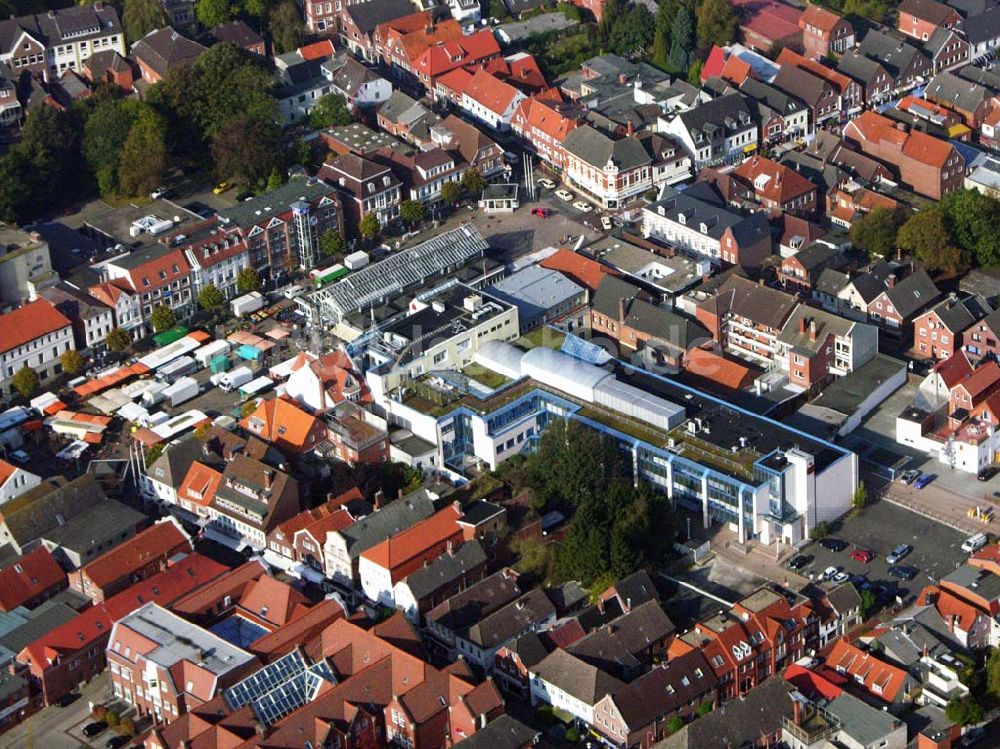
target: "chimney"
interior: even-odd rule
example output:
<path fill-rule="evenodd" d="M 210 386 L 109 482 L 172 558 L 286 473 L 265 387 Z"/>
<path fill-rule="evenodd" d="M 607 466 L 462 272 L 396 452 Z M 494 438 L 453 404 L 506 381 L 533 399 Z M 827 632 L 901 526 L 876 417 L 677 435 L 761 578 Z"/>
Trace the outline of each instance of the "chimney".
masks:
<path fill-rule="evenodd" d="M 401 499 L 404 495 L 404 491 L 402 487 L 400 487 L 397 492 L 397 499 Z"/>
<path fill-rule="evenodd" d="M 811 341 L 814 342 L 817 340 L 817 328 L 816 324 L 815 319 L 811 319 L 809 324 L 810 338 Z"/>
<path fill-rule="evenodd" d="M 806 317 L 802 316 L 799 320 L 799 333 L 804 334 L 806 330 L 806 326 L 807 322 Z"/>
<path fill-rule="evenodd" d="M 385 502 L 385 495 L 383 490 L 380 489 L 375 492 L 373 504 L 375 510 L 380 510 L 384 506 Z"/>
<path fill-rule="evenodd" d="M 53 19 L 55 18 L 55 11 L 50 9 L 47 13 L 48 18 Z"/>
<path fill-rule="evenodd" d="M 626 300 L 623 298 L 619 298 L 618 303 L 618 322 L 621 323 L 625 321 L 626 315 Z"/>
<path fill-rule="evenodd" d="M 446 552 L 449 557 L 454 556 L 455 550 L 454 542 L 452 540 L 448 540 L 446 547 Z"/>
<path fill-rule="evenodd" d="M 792 698 L 793 706 L 793 721 L 796 726 L 801 726 L 801 705 L 799 700 Z"/>
<path fill-rule="evenodd" d="M 894 287 L 896 281 L 896 277 L 894 273 L 887 276 L 886 281 L 886 287 L 890 289 Z"/>
<path fill-rule="evenodd" d="M 619 73 L 619 83 L 622 85 L 626 85 L 628 81 L 628 77 L 625 73 L 621 73 L 620 75 Z"/>
<path fill-rule="evenodd" d="M 266 490 L 270 490 L 272 485 L 272 474 L 273 472 L 269 469 L 265 469 L 263 472 L 263 488 Z"/>
<path fill-rule="evenodd" d="M 627 124 L 627 135 L 630 136 L 634 135 L 634 125 L 632 121 L 630 120 Z"/>

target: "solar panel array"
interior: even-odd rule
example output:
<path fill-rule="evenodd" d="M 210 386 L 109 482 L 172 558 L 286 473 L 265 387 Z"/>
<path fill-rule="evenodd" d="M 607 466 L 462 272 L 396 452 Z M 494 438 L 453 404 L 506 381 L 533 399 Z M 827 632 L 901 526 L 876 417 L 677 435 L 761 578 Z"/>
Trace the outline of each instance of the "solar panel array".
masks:
<path fill-rule="evenodd" d="M 262 668 L 224 692 L 224 696 L 231 709 L 235 710 L 250 704 L 255 714 L 262 723 L 269 726 L 303 706 L 315 698 L 324 681 L 333 683 L 337 680 L 328 665 L 324 662 L 308 665 L 301 652 L 295 651 Z"/>
<path fill-rule="evenodd" d="M 325 289 L 315 292 L 312 298 L 316 303 L 327 305 L 336 317 L 342 318 L 384 301 L 448 269 L 465 263 L 488 249 L 488 245 L 478 230 L 473 226 L 466 224 L 456 229 L 443 233 L 409 249 L 391 255 L 385 259 L 361 269 Z"/>

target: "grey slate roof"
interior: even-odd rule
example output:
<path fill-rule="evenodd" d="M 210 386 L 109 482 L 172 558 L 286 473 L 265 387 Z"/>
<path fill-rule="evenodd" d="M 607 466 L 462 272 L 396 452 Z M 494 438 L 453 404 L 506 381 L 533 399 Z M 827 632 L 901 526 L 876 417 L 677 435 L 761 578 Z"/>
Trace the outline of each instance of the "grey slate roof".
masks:
<path fill-rule="evenodd" d="M 41 536 L 47 546 L 70 550 L 82 558 L 86 558 L 89 552 L 98 548 L 109 540 L 116 538 L 122 533 L 134 528 L 144 521 L 145 515 L 137 510 L 116 500 L 108 499 L 84 510 L 65 522 L 44 532 Z"/>
<path fill-rule="evenodd" d="M 540 732 L 531 728 L 508 714 L 503 714 L 475 732 L 466 738 L 453 745 L 453 749 L 519 749 L 524 746 L 534 744 Z"/>
<path fill-rule="evenodd" d="M 950 72 L 945 71 L 938 74 L 928 82 L 925 94 L 931 101 L 945 102 L 951 107 L 969 111 L 974 111 L 991 97 L 987 89 L 973 82 L 964 79 Z"/>
<path fill-rule="evenodd" d="M 26 32 L 46 46 L 56 46 L 69 39 L 75 41 L 123 33 L 116 10 L 108 3 L 99 8 L 94 3 L 51 10 L 51 16 L 47 13 L 21 16 L 0 21 L 0 54 L 12 53 L 12 44 L 16 44 L 22 33 Z"/>
<path fill-rule="evenodd" d="M 425 490 L 421 489 L 416 492 L 388 503 L 379 510 L 366 516 L 340 532 L 346 541 L 349 553 L 352 559 L 360 557 L 361 553 L 371 547 L 429 517 L 435 512 L 435 505 L 431 496 Z"/>
<path fill-rule="evenodd" d="M 520 595 L 515 576 L 501 570 L 475 585 L 450 598 L 426 614 L 426 619 L 456 634 L 463 634 L 473 625 L 485 617 L 516 599 Z"/>
<path fill-rule="evenodd" d="M 837 613 L 842 615 L 850 610 L 860 608 L 861 604 L 861 597 L 854 585 L 848 582 L 834 588 L 827 593 L 827 599 L 831 606 Z"/>
<path fill-rule="evenodd" d="M 645 206 L 644 210 L 656 213 L 676 222 L 681 213 L 685 214 L 685 224 L 696 226 L 704 222 L 707 226 L 707 236 L 719 241 L 727 229 L 731 229 L 737 242 L 742 245 L 751 244 L 765 236 L 770 236 L 770 227 L 763 212 L 754 213 L 746 217 L 740 215 L 726 208 L 711 186 L 706 183 L 697 183 L 686 190 L 679 191 L 669 186 L 665 187 L 660 201 Z"/>
<path fill-rule="evenodd" d="M 414 5 L 407 0 L 369 0 L 368 2 L 349 4 L 345 11 L 360 31 L 365 34 L 369 34 L 380 24 L 411 14 L 415 12 Z"/>
<path fill-rule="evenodd" d="M 675 631 L 675 626 L 657 601 L 651 600 L 633 607 L 630 611 L 595 630 L 580 640 L 565 649 L 588 662 L 613 674 L 616 664 L 628 666 L 630 661 L 639 666 L 637 656 Z"/>
<path fill-rule="evenodd" d="M 746 80 L 739 90 L 762 107 L 766 107 L 778 115 L 786 117 L 806 109 L 805 104 L 787 93 L 773 86 L 751 77 Z"/>
<path fill-rule="evenodd" d="M 864 37 L 859 47 L 861 54 L 878 60 L 894 78 L 898 78 L 900 74 L 909 68 L 915 57 L 919 56 L 927 58 L 917 47 L 880 31 L 871 28 Z"/>
<path fill-rule="evenodd" d="M 289 181 L 276 189 L 231 207 L 218 214 L 223 221 L 229 221 L 242 228 L 246 229 L 260 223 L 266 223 L 272 217 L 289 210 L 291 205 L 298 201 L 312 202 L 334 193 L 334 189 L 320 180 L 313 178 L 294 175 Z"/>
<path fill-rule="evenodd" d="M 989 89 L 994 93 L 1000 92 L 1000 75 L 994 70 L 989 70 L 971 65 L 967 65 L 956 72 L 960 78 L 974 82 Z"/>
<path fill-rule="evenodd" d="M 751 107 L 746 99 L 741 93 L 734 92 L 699 104 L 692 109 L 682 112 L 678 115 L 687 130 L 692 134 L 699 131 L 709 133 L 719 130 L 728 132 L 736 129 L 741 126 L 749 125 L 753 120 Z"/>
<path fill-rule="evenodd" d="M 626 607 L 633 608 L 649 602 L 658 600 L 658 593 L 648 572 L 643 568 L 617 581 L 614 585 L 615 590 Z"/>
<path fill-rule="evenodd" d="M 92 475 L 87 473 L 72 481 L 57 485 L 46 481 L 18 496 L 16 508 L 4 507 L 3 524 L 10 537 L 3 539 L 18 547 L 20 554 L 25 545 L 40 538 L 63 522 L 96 505 L 106 501 L 106 496 Z"/>
<path fill-rule="evenodd" d="M 985 317 L 992 312 L 992 308 L 980 297 L 971 297 L 960 300 L 956 298 L 950 297 L 945 299 L 933 307 L 932 311 L 936 313 L 940 321 L 951 333 L 956 334 L 963 331 L 975 322 Z"/>
<path fill-rule="evenodd" d="M 810 355 L 817 353 L 826 343 L 827 335 L 844 336 L 857 324 L 855 321 L 815 308 L 799 305 L 787 319 L 778 337 L 778 341 L 791 347 L 792 350 Z M 815 325 L 817 333 L 815 340 L 812 340 L 810 325 Z M 800 322 L 805 322 L 805 332 L 800 332 Z"/>
<path fill-rule="evenodd" d="M 247 47 L 260 44 L 264 41 L 261 36 L 242 20 L 238 19 L 226 23 L 218 25 L 212 29 L 210 33 L 215 40 L 222 43 L 229 42 L 234 43 L 242 47 Z"/>
<path fill-rule="evenodd" d="M 826 709 L 841 721 L 842 732 L 850 736 L 857 746 L 876 746 L 900 727 L 900 720 L 890 713 L 875 708 L 846 692 L 842 693 L 826 705 Z M 903 737 L 907 736 L 904 729 Z"/>
<path fill-rule="evenodd" d="M 898 282 L 891 288 L 886 290 L 886 295 L 898 312 L 904 319 L 923 309 L 940 296 L 940 292 L 928 275 L 924 270 L 920 269 Z"/>
<path fill-rule="evenodd" d="M 552 603 L 541 589 L 537 588 L 526 593 L 516 600 L 497 610 L 469 628 L 465 638 L 482 649 L 487 650 L 500 646 L 521 633 L 550 618 L 555 617 L 555 609 Z"/>
<path fill-rule="evenodd" d="M 193 63 L 207 48 L 185 37 L 169 27 L 151 31 L 131 46 L 132 55 L 143 60 L 151 68 L 162 76 L 181 65 Z"/>
<path fill-rule="evenodd" d="M 837 65 L 837 70 L 842 73 L 865 85 L 872 81 L 882 68 L 881 63 L 852 49 L 847 52 L 842 56 Z"/>
<path fill-rule="evenodd" d="M 811 107 L 818 106 L 826 93 L 831 87 L 829 83 L 822 78 L 807 71 L 792 65 L 784 65 L 772 82 L 774 86 L 798 98 Z"/>
<path fill-rule="evenodd" d="M 707 692 L 713 693 L 718 678 L 699 649 L 691 651 L 660 664 L 614 693 L 611 697 L 630 731 L 640 730 L 662 716 L 675 712 Z"/>
<path fill-rule="evenodd" d="M 874 300 L 885 288 L 886 279 L 891 275 L 899 273 L 900 266 L 886 262 L 879 262 L 863 274 L 853 278 L 850 282 L 866 304 Z"/>
<path fill-rule="evenodd" d="M 449 586 L 473 569 L 486 563 L 486 554 L 479 540 L 471 540 L 460 545 L 453 554 L 444 554 L 436 560 L 412 573 L 406 578 L 405 583 L 414 597 L 418 601 L 441 589 Z"/>
<path fill-rule="evenodd" d="M 516 638 L 507 645 L 507 649 L 516 654 L 525 668 L 530 669 L 543 660 L 548 655 L 549 651 L 539 634 L 535 632 L 530 632 Z"/>
<path fill-rule="evenodd" d="M 322 67 L 332 73 L 332 83 L 335 87 L 349 96 L 354 96 L 363 85 L 376 81 L 381 77 L 378 73 L 359 62 L 352 55 L 344 54 L 322 63 Z"/>
<path fill-rule="evenodd" d="M 532 674 L 536 674 L 545 681 L 564 691 L 587 705 L 593 706 L 606 695 L 620 691 L 626 685 L 607 673 L 564 650 L 557 648 L 531 670 Z"/>
<path fill-rule="evenodd" d="M 637 138 L 630 137 L 614 140 L 592 127 L 584 125 L 573 130 L 564 139 L 563 146 L 566 150 L 586 163 L 602 170 L 607 164 L 612 163 L 620 170 L 629 170 L 651 163 L 651 158 Z"/>

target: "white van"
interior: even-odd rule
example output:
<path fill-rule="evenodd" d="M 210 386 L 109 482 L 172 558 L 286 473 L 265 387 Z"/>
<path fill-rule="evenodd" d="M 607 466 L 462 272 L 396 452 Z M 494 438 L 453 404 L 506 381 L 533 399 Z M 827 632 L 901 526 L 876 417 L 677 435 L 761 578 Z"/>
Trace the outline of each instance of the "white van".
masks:
<path fill-rule="evenodd" d="M 302 286 L 298 285 L 293 285 L 288 287 L 282 292 L 284 296 L 288 299 L 293 299 L 301 295 L 305 290 Z"/>
<path fill-rule="evenodd" d="M 961 550 L 966 553 L 973 553 L 986 545 L 988 541 L 988 536 L 984 533 L 977 533 L 964 541 L 961 546 Z"/>

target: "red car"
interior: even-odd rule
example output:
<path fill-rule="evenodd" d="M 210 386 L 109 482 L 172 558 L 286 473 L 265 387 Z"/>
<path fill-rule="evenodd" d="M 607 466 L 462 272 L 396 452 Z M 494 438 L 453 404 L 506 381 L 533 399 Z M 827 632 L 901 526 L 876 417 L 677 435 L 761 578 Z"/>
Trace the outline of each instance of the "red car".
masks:
<path fill-rule="evenodd" d="M 540 207 L 535 207 L 537 208 L 532 209 L 531 213 L 536 216 L 543 218 L 547 218 L 551 213 L 552 210 Z"/>
<path fill-rule="evenodd" d="M 875 553 L 873 551 L 865 549 L 855 549 L 850 553 L 850 557 L 862 563 L 867 564 L 875 557 Z"/>

